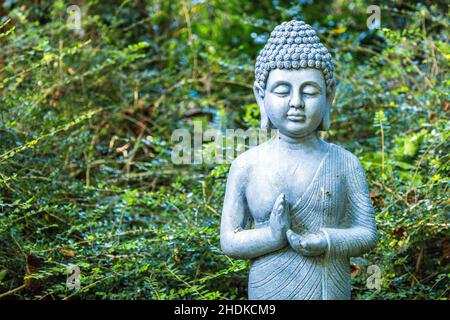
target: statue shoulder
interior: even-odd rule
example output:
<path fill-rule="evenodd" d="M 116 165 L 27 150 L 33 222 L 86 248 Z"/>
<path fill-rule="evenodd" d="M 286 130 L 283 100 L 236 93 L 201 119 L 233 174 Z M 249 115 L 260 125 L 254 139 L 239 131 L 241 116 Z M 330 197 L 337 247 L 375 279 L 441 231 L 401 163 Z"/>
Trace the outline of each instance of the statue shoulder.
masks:
<path fill-rule="evenodd" d="M 232 162 L 230 170 L 229 175 L 235 176 L 239 176 L 240 178 L 247 177 L 251 172 L 257 161 L 261 159 L 267 152 L 267 141 L 246 151 L 237 156 L 235 160 Z"/>
<path fill-rule="evenodd" d="M 362 166 L 361 165 L 360 161 L 357 156 L 352 153 L 344 148 L 338 145 L 333 143 L 329 143 L 333 149 L 339 160 L 344 162 L 349 169 L 349 170 L 353 170 L 358 168 Z"/>

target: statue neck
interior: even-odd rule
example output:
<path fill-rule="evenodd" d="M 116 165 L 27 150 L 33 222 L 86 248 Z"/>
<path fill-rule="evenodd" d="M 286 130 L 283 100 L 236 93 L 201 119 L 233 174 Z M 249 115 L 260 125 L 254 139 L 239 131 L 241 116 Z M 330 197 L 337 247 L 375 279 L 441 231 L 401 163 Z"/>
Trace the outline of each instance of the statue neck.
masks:
<path fill-rule="evenodd" d="M 305 136 L 300 137 L 296 137 L 288 136 L 282 133 L 278 130 L 277 134 L 276 139 L 280 147 L 288 149 L 293 149 L 314 150 L 320 149 L 323 141 L 319 138 L 317 130 Z"/>

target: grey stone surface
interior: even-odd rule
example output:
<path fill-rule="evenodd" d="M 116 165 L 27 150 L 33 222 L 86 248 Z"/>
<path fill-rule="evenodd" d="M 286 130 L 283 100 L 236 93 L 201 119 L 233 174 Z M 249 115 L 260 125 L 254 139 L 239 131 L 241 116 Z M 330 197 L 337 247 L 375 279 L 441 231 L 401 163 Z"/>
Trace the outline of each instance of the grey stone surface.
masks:
<path fill-rule="evenodd" d="M 334 64 L 329 53 L 310 26 L 301 21 L 289 21 L 276 27 L 258 58 L 255 71 L 254 93 L 261 112 L 261 129 L 277 128 L 277 137 L 240 155 L 232 164 L 228 177 L 221 223 L 221 246 L 226 255 L 242 259 L 252 259 L 248 287 L 249 299 L 350 299 L 351 283 L 349 259 L 367 252 L 377 244 L 377 232 L 370 197 L 363 169 L 359 161 L 353 154 L 334 144 L 323 141 L 319 136 L 318 130 L 327 130 L 330 125 L 330 111 L 334 96 Z"/>

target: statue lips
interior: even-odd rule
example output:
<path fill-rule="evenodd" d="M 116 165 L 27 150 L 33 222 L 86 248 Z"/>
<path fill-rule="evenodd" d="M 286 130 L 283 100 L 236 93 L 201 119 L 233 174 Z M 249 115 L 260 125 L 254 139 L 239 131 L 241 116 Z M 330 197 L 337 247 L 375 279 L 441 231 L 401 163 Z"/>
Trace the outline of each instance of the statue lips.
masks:
<path fill-rule="evenodd" d="M 287 119 L 291 121 L 298 122 L 304 122 L 306 119 L 306 115 L 293 111 L 295 112 L 288 112 L 287 115 Z"/>

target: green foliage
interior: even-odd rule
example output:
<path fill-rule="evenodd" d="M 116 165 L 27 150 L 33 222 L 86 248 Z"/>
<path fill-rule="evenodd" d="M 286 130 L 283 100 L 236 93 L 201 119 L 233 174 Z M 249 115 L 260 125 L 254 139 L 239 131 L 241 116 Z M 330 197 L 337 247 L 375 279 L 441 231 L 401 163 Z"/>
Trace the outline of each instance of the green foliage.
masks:
<path fill-rule="evenodd" d="M 377 248 L 354 263 L 354 299 L 449 299 L 449 160 L 450 130 L 448 4 L 428 1 L 426 5 L 400 5 L 385 1 L 381 6 L 383 30 L 369 31 L 366 26 L 368 3 L 363 1 L 338 1 L 331 3 L 315 1 L 151 1 L 83 1 L 80 5 L 82 12 L 82 31 L 70 30 L 67 24 L 66 2 L 5 1 L 0 11 L 0 89 L 2 96 L 0 109 L 0 297 L 26 299 L 244 299 L 246 295 L 248 262 L 230 259 L 220 250 L 219 237 L 220 214 L 229 165 L 174 165 L 171 161 L 171 133 L 178 128 L 192 129 L 192 119 L 203 119 L 205 126 L 221 125 L 228 128 L 258 128 L 259 114 L 252 92 L 254 62 L 262 42 L 280 21 L 293 18 L 304 19 L 316 28 L 336 59 L 338 84 L 332 118 L 332 129 L 326 135 L 327 140 L 338 143 L 359 156 L 366 170 L 379 227 L 380 242 Z M 377 291 L 367 288 L 367 266 L 376 264 L 382 269 L 382 288 Z M 66 288 L 67 269 L 71 264 L 81 268 L 81 290 L 75 291 Z"/>

